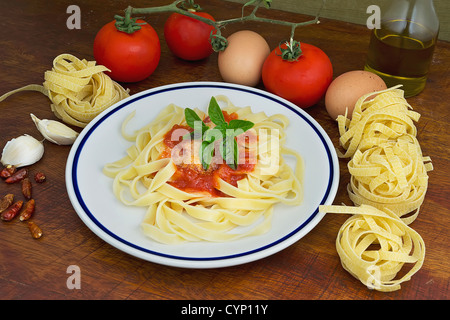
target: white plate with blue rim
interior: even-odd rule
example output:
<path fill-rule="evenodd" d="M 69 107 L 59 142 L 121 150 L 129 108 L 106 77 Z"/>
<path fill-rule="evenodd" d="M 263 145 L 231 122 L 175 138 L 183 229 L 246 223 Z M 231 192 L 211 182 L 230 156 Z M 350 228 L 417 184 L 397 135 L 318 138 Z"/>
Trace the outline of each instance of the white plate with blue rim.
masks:
<path fill-rule="evenodd" d="M 114 247 L 133 256 L 158 264 L 187 268 L 216 268 L 237 265 L 261 259 L 278 252 L 297 242 L 314 228 L 325 215 L 318 210 L 320 205 L 332 204 L 338 188 L 339 180 L 339 164 L 335 149 L 327 134 L 319 124 L 303 110 L 286 100 L 262 90 L 244 86 L 219 82 L 189 82 L 168 85 L 147 90 L 133 95 L 117 103 L 100 114 L 85 127 L 73 145 L 69 154 L 66 167 L 66 186 L 70 200 L 77 214 L 90 230 L 102 239 Z M 130 130 L 137 129 L 153 120 L 161 110 L 171 103 L 183 107 L 198 108 L 206 111 L 211 96 L 226 95 L 234 105 L 241 107 L 250 106 L 253 112 L 263 111 L 268 115 L 279 113 L 286 115 L 291 122 L 286 130 L 286 146 L 297 151 L 304 160 L 304 201 L 300 206 L 275 205 L 271 229 L 264 234 L 221 243 L 202 241 L 171 245 L 156 242 L 143 234 L 140 227 L 146 208 L 125 206 L 115 197 L 112 190 L 112 179 L 105 176 L 102 172 L 104 165 L 123 157 L 126 149 L 133 143 L 124 139 L 121 134 L 121 124 L 131 112 L 136 111 Z"/>

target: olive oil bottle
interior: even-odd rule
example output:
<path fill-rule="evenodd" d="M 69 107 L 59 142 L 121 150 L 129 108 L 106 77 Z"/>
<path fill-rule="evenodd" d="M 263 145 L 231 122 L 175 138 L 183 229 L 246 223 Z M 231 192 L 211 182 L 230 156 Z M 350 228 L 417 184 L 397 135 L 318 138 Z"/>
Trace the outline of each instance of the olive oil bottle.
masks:
<path fill-rule="evenodd" d="M 405 92 L 405 97 L 410 97 L 419 94 L 424 88 L 426 83 L 439 30 L 439 23 L 432 0 L 393 0 L 388 7 L 381 10 L 382 19 L 380 29 L 374 29 L 371 36 L 365 69 L 379 75 L 386 83 L 388 88 L 401 83 Z"/>

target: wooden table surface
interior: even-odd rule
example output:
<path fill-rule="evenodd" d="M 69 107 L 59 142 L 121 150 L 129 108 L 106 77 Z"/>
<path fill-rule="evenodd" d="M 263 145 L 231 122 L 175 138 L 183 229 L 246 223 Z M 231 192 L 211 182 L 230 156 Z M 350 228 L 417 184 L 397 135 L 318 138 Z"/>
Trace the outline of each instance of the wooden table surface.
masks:
<path fill-rule="evenodd" d="M 81 221 L 70 203 L 65 186 L 65 165 L 71 146 L 58 146 L 44 141 L 45 153 L 41 161 L 30 167 L 30 172 L 43 171 L 48 181 L 33 188 L 37 209 L 33 219 L 43 228 L 44 236 L 38 240 L 32 239 L 25 224 L 17 219 L 10 222 L 0 222 L 0 299 L 263 299 L 324 299 L 449 299 L 450 251 L 450 161 L 450 106 L 450 43 L 438 42 L 426 89 L 419 95 L 407 100 L 422 116 L 416 125 L 423 153 L 431 157 L 435 169 L 429 173 L 429 187 L 419 216 L 411 225 L 423 238 L 426 245 L 426 257 L 422 268 L 398 291 L 387 293 L 370 290 L 343 269 L 335 248 L 335 241 L 338 231 L 348 216 L 329 214 L 307 235 L 286 249 L 260 260 L 232 267 L 196 270 L 165 266 L 145 261 L 127 254 L 101 240 Z M 42 84 L 44 72 L 50 68 L 54 58 L 61 53 L 70 53 L 78 57 L 93 60 L 93 41 L 97 31 L 130 4 L 139 7 L 167 4 L 171 1 L 80 0 L 76 1 L 62 0 L 43 1 L 35 0 L 0 0 L 0 95 L 4 93 L 28 84 Z M 298 29 L 296 35 L 299 40 L 316 45 L 325 51 L 333 63 L 335 76 L 347 71 L 364 68 L 370 32 L 366 27 L 321 18 L 321 24 Z M 167 84 L 189 81 L 222 81 L 217 66 L 217 54 L 199 62 L 185 62 L 173 57 L 163 38 L 163 25 L 169 14 L 165 13 L 146 17 L 161 38 L 162 54 L 158 68 L 150 78 L 138 83 L 125 85 L 133 93 Z M 26 133 L 39 137 L 39 133 L 31 122 L 29 114 L 34 112 L 39 118 L 56 119 L 45 96 L 35 92 L 24 92 L 12 96 L 0 104 L 0 148 L 10 139 Z M 266 38 L 272 48 L 289 36 L 290 29 L 280 26 L 249 22 L 227 26 L 225 36 L 239 29 L 254 29 Z M 241 8 L 239 4 L 216 0 L 197 1 L 218 20 L 239 16 Z M 323 100 L 307 110 L 324 128 L 337 147 L 338 139 L 337 124 L 326 114 Z M 346 160 L 340 160 L 341 181 L 334 204 L 351 204 L 345 189 L 349 179 Z M 77 4 L 81 10 L 81 29 L 69 30 L 66 26 L 67 6 Z M 293 21 L 307 21 L 310 17 L 273 10 L 261 9 L 260 16 Z M 66 282 L 72 273 L 68 268 L 73 265 L 80 267 L 81 289 L 69 289 Z M 19 185 L 8 185 L 0 181 L 0 196 L 10 192 L 20 194 Z"/>

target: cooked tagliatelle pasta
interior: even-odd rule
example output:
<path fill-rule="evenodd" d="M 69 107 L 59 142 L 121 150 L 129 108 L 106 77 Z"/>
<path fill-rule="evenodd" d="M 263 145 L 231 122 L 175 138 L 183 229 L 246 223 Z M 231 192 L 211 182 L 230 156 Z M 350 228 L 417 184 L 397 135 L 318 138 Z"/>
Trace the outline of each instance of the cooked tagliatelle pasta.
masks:
<path fill-rule="evenodd" d="M 126 90 L 103 72 L 110 71 L 105 66 L 99 65 L 94 61 L 81 60 L 70 54 L 61 54 L 54 59 L 52 69 L 45 72 L 45 81 L 43 85 L 31 84 L 7 93 L 0 97 L 0 102 L 15 93 L 22 91 L 37 91 L 43 93 L 52 101 L 51 108 L 55 115 L 66 123 L 80 127 L 84 127 L 96 116 L 101 112 L 115 103 L 129 96 L 128 90 Z"/>
<path fill-rule="evenodd" d="M 320 212 L 353 214 L 342 226 L 339 231 L 336 241 L 336 246 L 343 268 L 370 288 L 380 291 L 389 292 L 400 289 L 402 283 L 409 280 L 423 265 L 425 254 L 425 245 L 421 236 L 414 230 L 406 225 L 397 215 L 387 208 L 381 210 L 371 206 L 363 205 L 356 207 L 331 205 L 319 207 Z M 395 279 L 405 264 L 413 264 L 410 269 L 402 275 Z"/>
<path fill-rule="evenodd" d="M 236 107 L 226 96 L 216 96 L 217 101 L 225 105 L 222 109 L 225 120 L 237 119 L 251 121 L 255 125 L 250 130 L 236 137 L 240 162 L 235 170 L 215 156 L 206 171 L 199 158 L 199 151 L 202 146 L 202 141 L 187 138 L 191 132 L 186 122 L 184 109 L 173 104 L 167 105 L 152 122 L 133 133 L 127 132 L 127 127 L 132 119 L 133 113 L 123 123 L 122 134 L 128 140 L 133 142 L 125 157 L 105 165 L 103 169 L 104 174 L 113 178 L 113 193 L 124 205 L 146 207 L 146 212 L 140 227 L 144 234 L 160 243 L 173 244 L 189 241 L 206 241 L 221 242 L 264 233 L 270 230 L 274 204 L 299 205 L 302 200 L 303 163 L 301 156 L 296 152 L 285 147 L 286 134 L 285 130 L 289 122 L 286 116 L 279 114 L 269 116 L 262 112 L 253 113 L 250 107 Z M 199 109 L 194 110 L 208 126 L 214 127 L 207 114 Z M 291 156 L 295 163 L 295 169 L 291 168 L 285 161 L 285 156 Z"/>

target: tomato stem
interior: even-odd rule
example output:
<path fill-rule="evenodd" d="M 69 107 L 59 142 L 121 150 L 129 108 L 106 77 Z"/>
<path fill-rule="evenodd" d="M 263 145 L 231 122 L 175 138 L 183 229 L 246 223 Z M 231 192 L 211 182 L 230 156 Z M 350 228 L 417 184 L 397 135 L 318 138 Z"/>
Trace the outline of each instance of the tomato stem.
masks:
<path fill-rule="evenodd" d="M 291 37 L 290 41 L 286 41 L 279 44 L 279 48 L 281 53 L 280 56 L 281 56 L 283 60 L 290 61 L 297 61 L 302 54 L 301 46 L 300 42 L 297 41 L 292 39 Z M 286 48 L 282 48 L 282 44 L 286 44 Z"/>
<path fill-rule="evenodd" d="M 125 16 L 123 17 L 119 15 L 115 15 L 114 17 L 116 21 L 115 26 L 119 31 L 124 32 L 130 34 L 140 29 L 141 29 L 141 25 L 147 24 L 145 23 L 138 23 L 136 20 L 140 18 L 131 18 L 131 10 L 129 10 L 130 6 L 125 12 Z"/>
<path fill-rule="evenodd" d="M 257 11 L 263 4 L 266 8 L 270 8 L 272 0 L 250 0 L 243 5 L 242 10 L 242 14 L 240 17 L 219 21 L 215 21 L 196 15 L 192 11 L 177 7 L 179 5 L 182 7 L 189 6 L 197 6 L 193 0 L 177 0 L 170 4 L 156 7 L 136 8 L 129 6 L 125 11 L 125 17 L 124 19 L 135 20 L 130 18 L 131 14 L 151 14 L 167 12 L 175 12 L 203 22 L 216 28 L 211 33 L 210 40 L 215 52 L 222 51 L 227 47 L 227 39 L 221 35 L 220 29 L 224 28 L 226 25 L 239 22 L 254 21 L 289 26 L 291 27 L 291 39 L 293 39 L 297 27 L 320 23 L 319 19 L 320 13 L 326 2 L 326 0 L 322 0 L 322 5 L 313 20 L 297 23 L 280 20 L 264 18 L 256 16 Z M 252 4 L 254 7 L 250 14 L 244 16 L 244 8 Z M 131 29 L 139 27 L 140 28 L 139 24 L 134 24 Z M 130 27 L 126 26 L 125 29 L 130 31 Z M 196 10 L 200 10 L 195 7 L 194 8 Z"/>
<path fill-rule="evenodd" d="M 186 1 L 182 1 L 180 6 L 181 6 L 182 9 L 193 12 L 200 11 L 202 10 L 201 6 L 197 4 L 196 4 L 194 0 L 184 0 Z"/>

